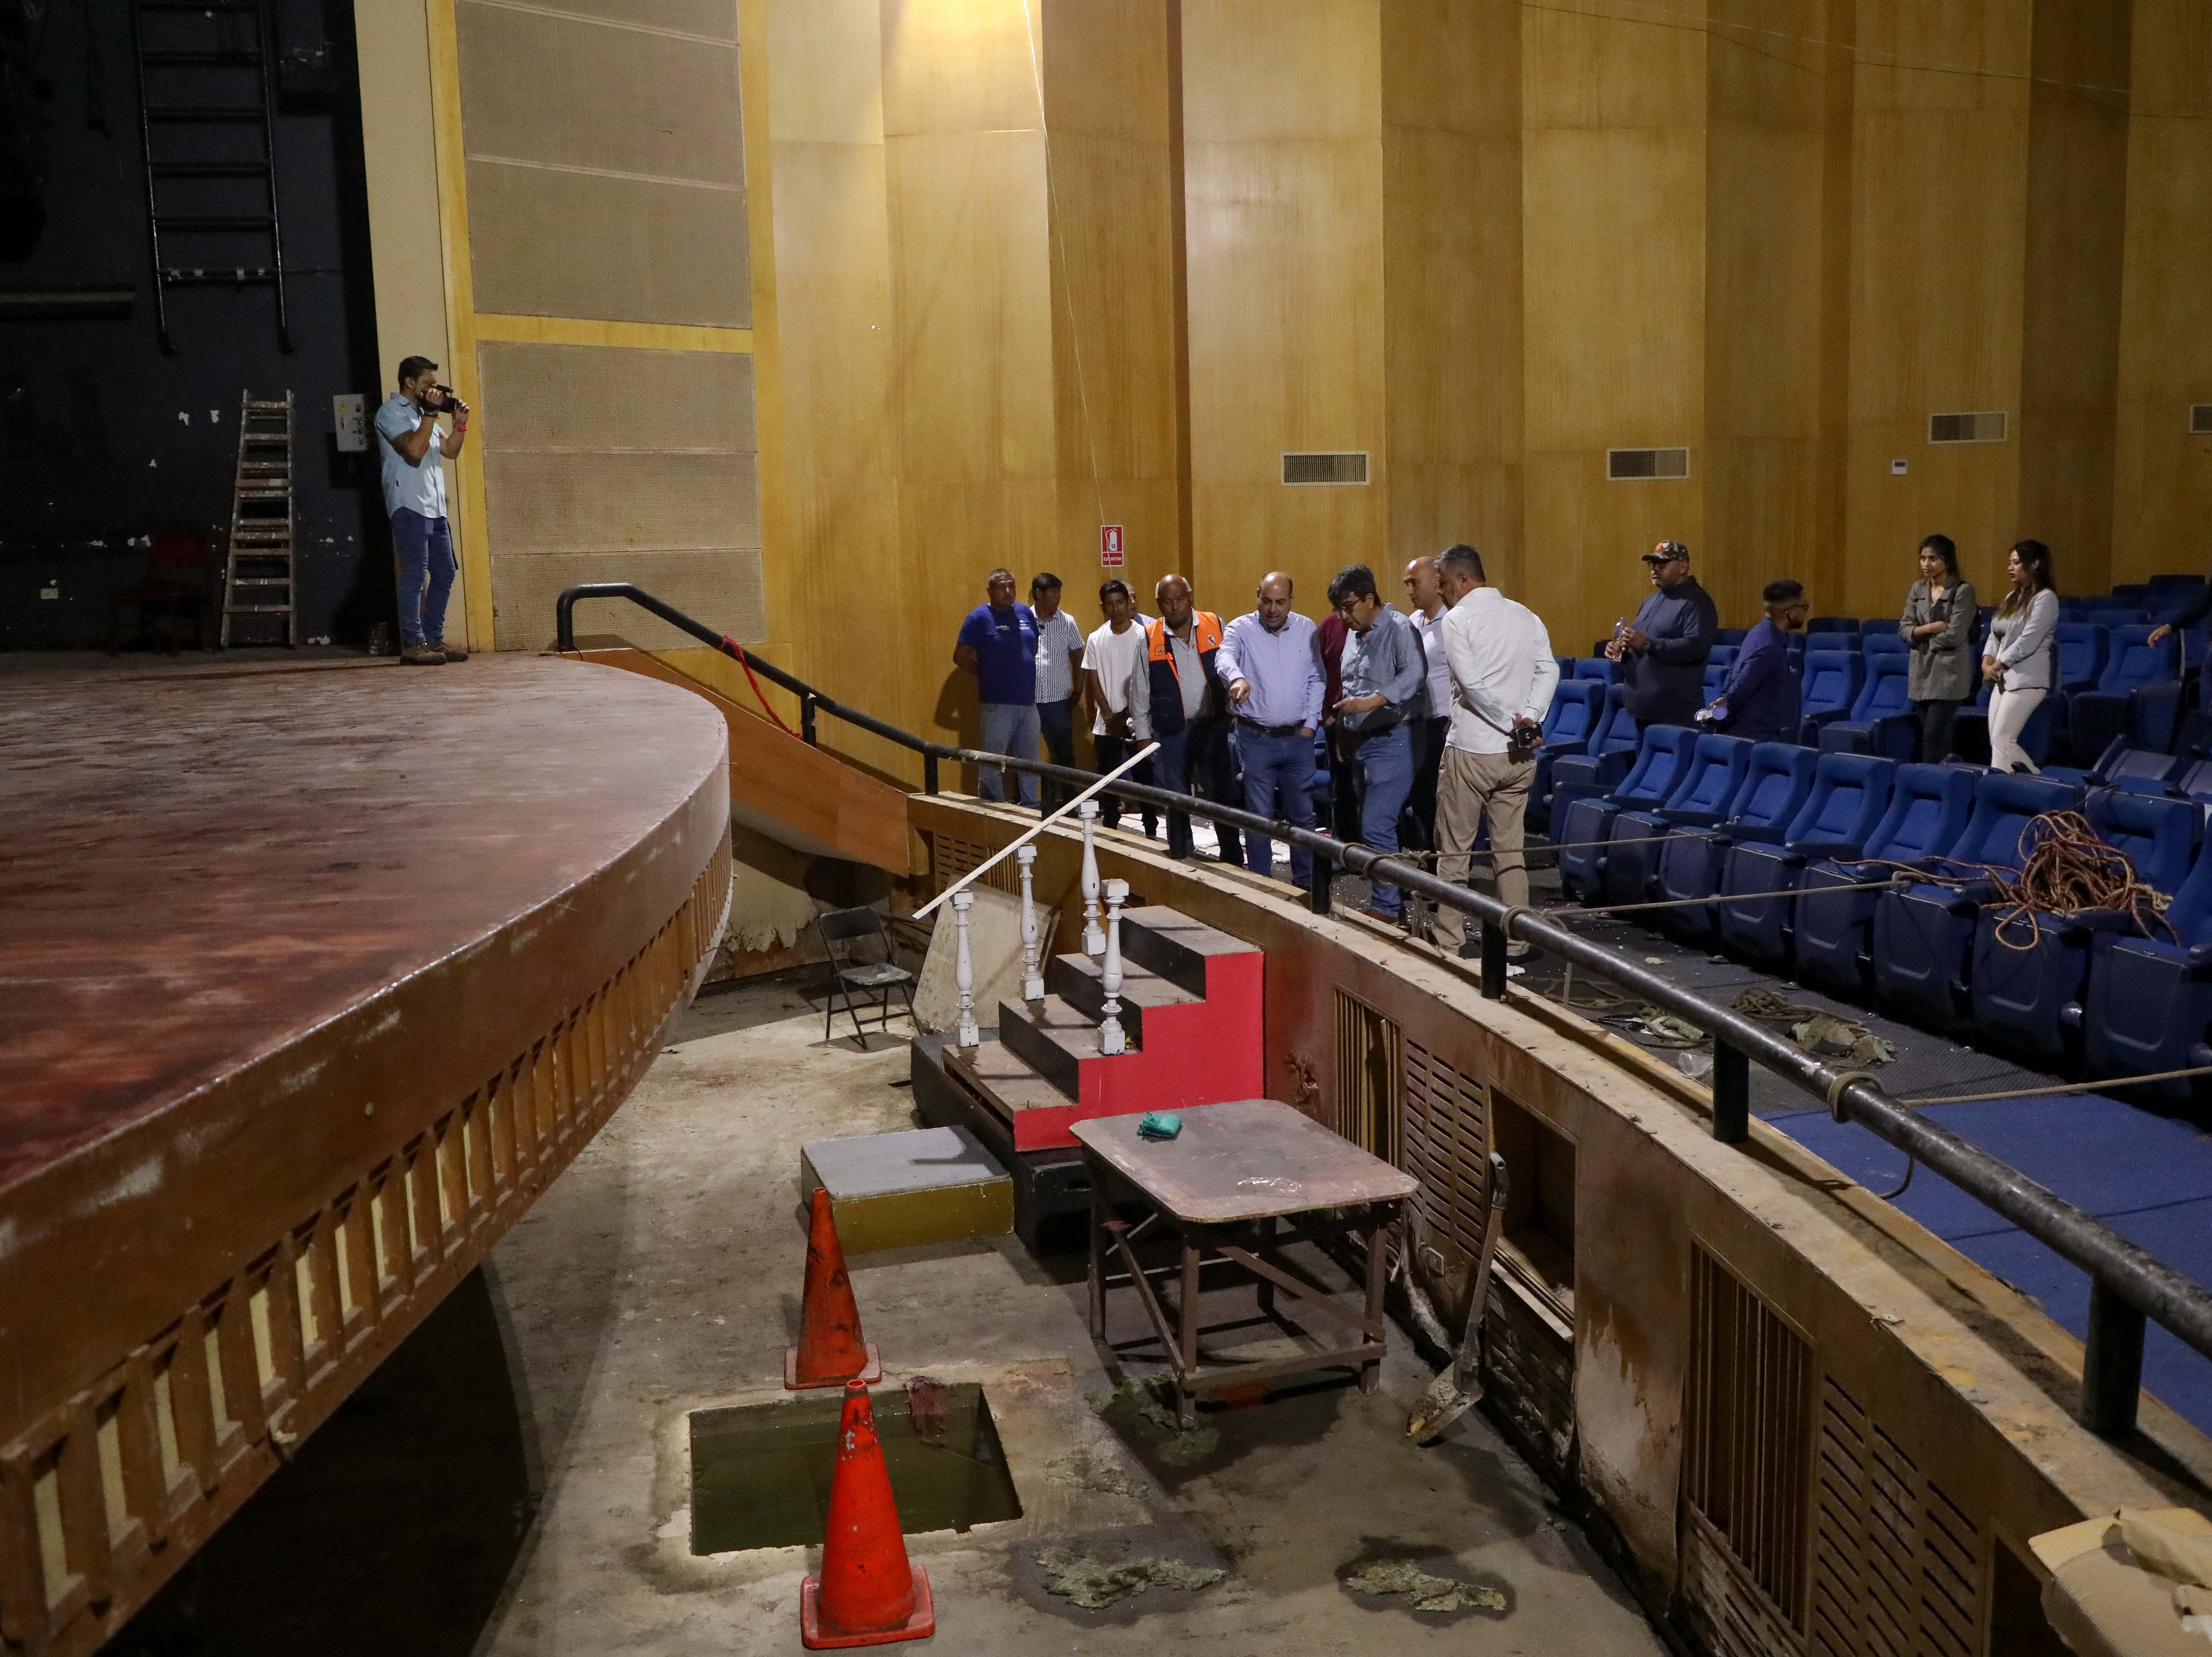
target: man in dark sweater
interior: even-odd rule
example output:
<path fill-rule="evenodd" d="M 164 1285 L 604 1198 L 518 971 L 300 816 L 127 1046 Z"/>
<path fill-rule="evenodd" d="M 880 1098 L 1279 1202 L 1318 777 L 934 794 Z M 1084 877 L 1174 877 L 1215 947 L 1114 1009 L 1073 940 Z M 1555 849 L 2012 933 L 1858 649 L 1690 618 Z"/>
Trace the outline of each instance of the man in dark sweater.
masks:
<path fill-rule="evenodd" d="M 1787 649 L 1787 635 L 1805 626 L 1809 607 L 1801 582 L 1785 578 L 1769 582 L 1763 593 L 1766 613 L 1747 633 L 1711 709 L 1714 727 L 1729 734 L 1754 741 L 1796 742 L 1801 721 L 1801 681 Z"/>
<path fill-rule="evenodd" d="M 1715 602 L 1689 572 L 1689 548 L 1679 541 L 1667 540 L 1644 557 L 1654 590 L 1606 652 L 1610 658 L 1625 661 L 1626 709 L 1641 728 L 1655 725 L 1689 725 L 1703 703 L 1703 672 L 1719 630 Z"/>

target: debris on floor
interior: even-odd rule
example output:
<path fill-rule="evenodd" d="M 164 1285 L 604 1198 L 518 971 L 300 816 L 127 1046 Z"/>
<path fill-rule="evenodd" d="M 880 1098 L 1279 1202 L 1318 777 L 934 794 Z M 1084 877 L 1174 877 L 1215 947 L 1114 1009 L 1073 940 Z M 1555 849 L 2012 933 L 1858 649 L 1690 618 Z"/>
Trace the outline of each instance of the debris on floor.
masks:
<path fill-rule="evenodd" d="M 1498 1591 L 1422 1571 L 1411 1562 L 1400 1560 L 1373 1563 L 1343 1581 L 1346 1587 L 1355 1592 L 1377 1596 L 1411 1595 L 1413 1611 L 1442 1614 L 1468 1608 L 1503 1611 L 1507 1608 L 1504 1596 Z"/>
<path fill-rule="evenodd" d="M 1171 1405 L 1163 1401 L 1152 1381 L 1143 1377 L 1130 1377 L 1121 1381 L 1111 1392 L 1091 1399 L 1095 1412 L 1110 1422 L 1118 1417 L 1140 1428 L 1160 1460 L 1175 1466 L 1189 1466 L 1203 1461 L 1218 1448 L 1219 1431 L 1209 1427 L 1184 1427 Z"/>
<path fill-rule="evenodd" d="M 1846 1057 L 1857 1065 L 1887 1064 L 1897 1057 L 1893 1044 L 1873 1033 L 1864 1023 L 1806 1004 L 1789 1002 L 1771 990 L 1755 985 L 1742 991 L 1734 1002 L 1734 1009 L 1761 1021 L 1783 1025 L 1793 1043 L 1820 1057 Z"/>
<path fill-rule="evenodd" d="M 1124 1469 L 1111 1452 L 1097 1447 L 1081 1447 L 1047 1463 L 1044 1472 L 1048 1483 L 1144 1500 L 1150 1493 L 1145 1484 Z"/>
<path fill-rule="evenodd" d="M 1085 1609 L 1097 1610 L 1156 1585 L 1194 1593 L 1220 1581 L 1226 1574 L 1222 1569 L 1196 1566 L 1177 1560 L 1151 1556 L 1110 1563 L 1068 1547 L 1041 1549 L 1036 1559 L 1045 1574 L 1045 1590 Z"/>

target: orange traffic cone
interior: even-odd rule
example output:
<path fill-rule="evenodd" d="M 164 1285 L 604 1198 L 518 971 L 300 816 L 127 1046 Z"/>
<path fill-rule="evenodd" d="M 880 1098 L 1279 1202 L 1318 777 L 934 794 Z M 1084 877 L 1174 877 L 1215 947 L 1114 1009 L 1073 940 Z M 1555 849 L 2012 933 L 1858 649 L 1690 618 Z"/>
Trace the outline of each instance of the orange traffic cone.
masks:
<path fill-rule="evenodd" d="M 881 1380 L 881 1367 L 876 1345 L 863 1341 L 860 1321 L 836 1234 L 827 1190 L 817 1186 L 813 1195 L 799 1346 L 787 1350 L 784 1381 L 787 1391 L 837 1386 L 854 1380 L 872 1383 Z"/>
<path fill-rule="evenodd" d="M 908 1559 L 866 1388 L 857 1380 L 847 1384 L 829 1508 L 821 1571 L 804 1578 L 801 1598 L 802 1642 L 809 1649 L 857 1648 L 926 1638 L 934 1634 L 933 1605 L 926 1572 Z"/>

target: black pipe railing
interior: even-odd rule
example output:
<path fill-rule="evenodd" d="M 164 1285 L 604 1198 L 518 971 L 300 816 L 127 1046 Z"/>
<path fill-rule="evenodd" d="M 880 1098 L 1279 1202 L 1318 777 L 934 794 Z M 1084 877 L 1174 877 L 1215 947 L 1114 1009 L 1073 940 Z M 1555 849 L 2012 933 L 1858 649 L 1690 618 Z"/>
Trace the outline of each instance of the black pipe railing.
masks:
<path fill-rule="evenodd" d="M 1311 907 L 1326 914 L 1334 869 L 1390 883 L 1480 923 L 1480 992 L 1492 1001 L 1506 996 L 1508 940 L 1516 937 L 1597 973 L 1708 1033 L 1715 1040 L 1711 1132 L 1722 1142 L 1740 1143 L 1749 1138 L 1749 1063 L 1753 1061 L 1823 1103 L 1838 1120 L 1855 1121 L 2009 1221 L 2088 1275 L 2093 1282 L 2079 1419 L 2094 1433 L 2117 1437 L 2135 1429 L 2146 1320 L 2157 1323 L 2200 1354 L 2212 1358 L 2212 1292 L 2020 1171 L 1902 1104 L 1864 1071 L 1832 1066 L 1735 1009 L 1707 1001 L 1623 954 L 1543 917 L 1364 846 L 1191 795 L 1121 779 L 1107 789 L 1127 805 L 1155 807 L 1187 824 L 1192 816 L 1302 850 L 1312 856 Z M 574 649 L 573 606 L 578 598 L 625 598 L 748 665 L 811 706 L 924 755 L 927 793 L 936 794 L 941 758 L 1087 788 L 1097 776 L 1073 768 L 931 742 L 847 708 L 627 582 L 572 587 L 558 599 L 558 648 Z"/>

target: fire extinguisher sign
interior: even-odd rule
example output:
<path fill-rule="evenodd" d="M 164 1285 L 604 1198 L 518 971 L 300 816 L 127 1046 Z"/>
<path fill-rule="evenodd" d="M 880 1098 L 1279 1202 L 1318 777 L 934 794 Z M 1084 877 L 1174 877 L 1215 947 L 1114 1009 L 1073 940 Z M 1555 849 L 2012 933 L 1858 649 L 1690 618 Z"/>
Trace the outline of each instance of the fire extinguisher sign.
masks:
<path fill-rule="evenodd" d="M 1124 566 L 1124 526 L 1118 524 L 1106 524 L 1100 527 L 1099 542 L 1102 569 L 1119 569 Z"/>

